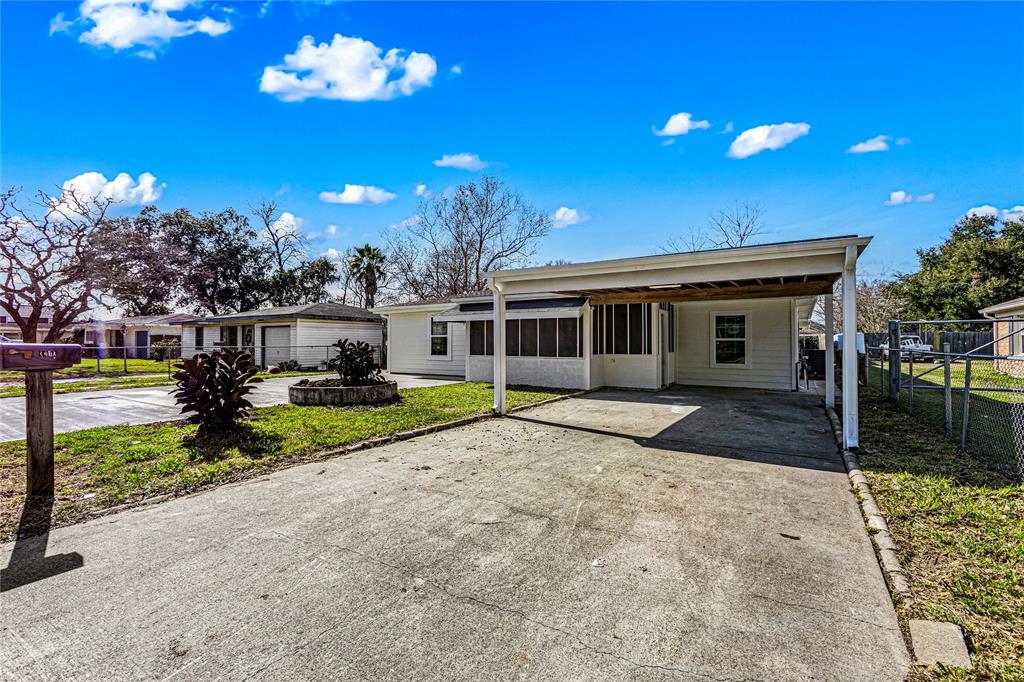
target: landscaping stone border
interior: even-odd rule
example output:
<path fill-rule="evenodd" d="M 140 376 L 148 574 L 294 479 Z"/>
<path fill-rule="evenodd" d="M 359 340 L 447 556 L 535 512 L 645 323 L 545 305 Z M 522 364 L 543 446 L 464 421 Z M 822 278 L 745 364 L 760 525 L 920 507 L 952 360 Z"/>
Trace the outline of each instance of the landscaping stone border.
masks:
<path fill-rule="evenodd" d="M 886 521 L 878 506 L 869 483 L 862 471 L 856 453 L 842 447 L 842 429 L 840 419 L 833 408 L 826 407 L 826 411 L 850 481 L 856 494 L 880 565 L 891 592 L 899 597 L 900 605 L 907 606 L 912 602 L 913 597 L 905 572 L 900 563 L 895 544 Z"/>

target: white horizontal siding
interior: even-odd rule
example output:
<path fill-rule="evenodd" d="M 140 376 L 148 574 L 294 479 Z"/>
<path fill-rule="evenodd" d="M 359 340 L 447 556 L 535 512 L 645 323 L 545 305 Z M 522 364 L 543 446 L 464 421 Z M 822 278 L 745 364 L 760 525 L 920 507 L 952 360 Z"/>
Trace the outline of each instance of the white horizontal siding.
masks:
<path fill-rule="evenodd" d="M 791 299 L 754 299 L 741 301 L 685 303 L 676 304 L 676 384 L 789 390 L 793 388 L 793 330 Z M 714 312 L 750 312 L 749 329 L 751 361 L 749 367 L 711 367 L 711 329 L 710 314 Z"/>
<path fill-rule="evenodd" d="M 353 342 L 360 341 L 379 347 L 383 341 L 383 329 L 381 324 L 361 322 L 325 320 L 310 320 L 298 319 L 294 329 L 296 347 L 292 355 L 304 367 L 311 367 L 324 363 L 334 355 L 334 349 L 328 348 L 343 338 Z"/>
<path fill-rule="evenodd" d="M 389 341 L 388 371 L 398 373 L 419 374 L 464 377 L 466 370 L 466 322 L 453 322 L 448 324 L 449 340 L 449 357 L 430 356 L 430 324 L 432 313 L 428 312 L 389 313 L 388 337 Z"/>

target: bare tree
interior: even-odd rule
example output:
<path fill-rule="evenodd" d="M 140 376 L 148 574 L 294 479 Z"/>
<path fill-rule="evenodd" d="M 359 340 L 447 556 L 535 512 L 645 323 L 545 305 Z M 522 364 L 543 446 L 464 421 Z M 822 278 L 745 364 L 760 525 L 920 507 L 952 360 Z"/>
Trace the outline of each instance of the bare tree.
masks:
<path fill-rule="evenodd" d="M 890 292 L 891 281 L 881 279 L 862 279 L 857 281 L 857 330 L 863 332 L 881 332 L 887 329 L 889 320 L 898 317 L 900 302 Z M 833 302 L 833 322 L 836 333 L 841 332 L 843 310 L 841 281 L 836 281 L 832 292 Z M 824 322 L 824 296 L 818 298 L 812 317 Z"/>
<path fill-rule="evenodd" d="M 354 258 L 355 252 L 355 247 L 348 247 L 345 251 L 338 255 L 333 256 L 333 260 L 338 265 L 340 290 L 332 297 L 335 301 L 345 304 L 359 305 L 364 298 L 364 293 L 362 283 L 356 275 Z"/>
<path fill-rule="evenodd" d="M 72 189 L 64 189 L 60 197 L 52 198 L 41 189 L 27 207 L 19 205 L 18 190 L 11 188 L 0 194 L 0 306 L 18 326 L 25 341 L 35 341 L 42 317 L 49 316 L 50 328 L 42 342 L 56 342 L 79 316 L 88 311 L 91 304 L 99 302 L 96 290 L 97 274 L 92 241 L 113 202 L 110 198 L 84 196 Z"/>
<path fill-rule="evenodd" d="M 484 285 L 483 272 L 505 269 L 526 263 L 534 255 L 537 241 L 549 232 L 551 219 L 529 205 L 518 192 L 506 187 L 496 177 L 484 176 L 479 181 L 458 186 L 453 192 L 425 200 L 419 207 L 416 220 L 410 221 L 400 231 L 389 234 L 389 262 L 393 284 L 406 295 L 424 299 L 444 297 L 480 290 Z"/>
<path fill-rule="evenodd" d="M 254 206 L 250 206 L 250 210 L 263 226 L 262 236 L 273 250 L 278 273 L 283 273 L 297 266 L 303 257 L 306 244 L 306 240 L 299 232 L 295 224 L 285 219 L 276 201 L 262 199 Z"/>
<path fill-rule="evenodd" d="M 745 203 L 741 206 L 736 204 L 732 209 L 723 209 L 709 216 L 708 224 L 701 228 L 692 228 L 683 236 L 671 239 L 662 247 L 662 251 L 668 253 L 697 251 L 712 248 L 733 248 L 749 245 L 765 232 L 761 222 L 763 211 L 758 204 Z"/>

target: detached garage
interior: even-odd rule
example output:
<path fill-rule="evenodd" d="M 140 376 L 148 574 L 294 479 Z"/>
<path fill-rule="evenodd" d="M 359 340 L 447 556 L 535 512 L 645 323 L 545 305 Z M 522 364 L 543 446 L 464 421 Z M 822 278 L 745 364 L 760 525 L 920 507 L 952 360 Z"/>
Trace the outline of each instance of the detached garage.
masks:
<path fill-rule="evenodd" d="M 382 357 L 384 319 L 364 309 L 337 303 L 316 303 L 303 305 L 271 308 L 196 319 L 184 324 L 182 330 L 182 353 L 188 355 L 221 347 L 246 348 L 253 353 L 257 363 L 264 367 L 295 360 L 302 367 L 318 367 L 334 355 L 331 346 L 341 339 L 366 342 L 374 347 L 379 362 Z"/>

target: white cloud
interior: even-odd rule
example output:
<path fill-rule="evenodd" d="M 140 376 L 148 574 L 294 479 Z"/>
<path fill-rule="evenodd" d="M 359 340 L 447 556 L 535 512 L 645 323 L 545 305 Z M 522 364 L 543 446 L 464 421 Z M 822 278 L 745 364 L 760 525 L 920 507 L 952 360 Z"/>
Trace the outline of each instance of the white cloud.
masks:
<path fill-rule="evenodd" d="M 1012 219 L 1024 219 L 1024 205 L 1016 205 L 1007 209 L 1000 209 L 991 205 L 983 205 L 969 209 L 965 216 L 991 216 L 1000 218 L 1001 220 Z"/>
<path fill-rule="evenodd" d="M 913 200 L 913 196 L 902 190 L 898 190 L 890 193 L 889 199 L 887 199 L 884 203 L 889 206 L 894 206 L 909 203 Z"/>
<path fill-rule="evenodd" d="M 477 154 L 463 153 L 448 155 L 443 155 L 441 159 L 433 161 L 434 165 L 440 167 L 449 167 L 472 171 L 476 171 L 488 167 L 490 162 L 481 160 Z"/>
<path fill-rule="evenodd" d="M 898 146 L 902 146 L 911 144 L 911 139 L 906 137 L 897 137 L 895 140 L 895 144 Z"/>
<path fill-rule="evenodd" d="M 81 174 L 64 182 L 62 187 L 65 191 L 72 189 L 82 198 L 102 197 L 127 205 L 138 205 L 158 201 L 167 183 L 157 183 L 156 177 L 150 173 L 146 172 L 140 174 L 137 182 L 127 173 L 122 172 L 110 181 L 101 173 L 93 171 Z"/>
<path fill-rule="evenodd" d="M 847 149 L 847 153 L 857 154 L 875 152 L 882 152 L 890 150 L 888 142 L 892 139 L 890 135 L 879 135 L 870 139 L 853 145 Z"/>
<path fill-rule="evenodd" d="M 416 196 L 421 197 L 431 197 L 432 193 L 424 183 L 420 183 L 415 186 L 414 192 Z"/>
<path fill-rule="evenodd" d="M 554 228 L 562 228 L 589 222 L 590 216 L 576 209 L 563 206 L 555 211 L 551 216 L 552 224 Z"/>
<path fill-rule="evenodd" d="M 450 70 L 450 74 L 457 76 L 463 74 L 463 67 L 461 64 L 457 64 L 452 66 Z"/>
<path fill-rule="evenodd" d="M 331 247 L 326 250 L 322 255 L 330 260 L 335 261 L 339 261 L 343 260 L 345 256 L 344 252 L 338 250 L 338 249 Z"/>
<path fill-rule="evenodd" d="M 289 212 L 282 212 L 280 216 L 271 226 L 275 233 L 279 235 L 298 235 L 304 222 L 302 218 L 296 216 Z"/>
<path fill-rule="evenodd" d="M 265 67 L 260 82 L 259 91 L 277 96 L 282 101 L 302 101 L 308 98 L 317 98 L 353 101 L 388 100 L 430 86 L 437 71 L 436 60 L 430 54 L 392 49 L 383 54 L 380 48 L 367 40 L 335 34 L 331 43 L 315 44 L 312 36 L 302 37 L 294 53 L 285 55 L 283 65 Z"/>
<path fill-rule="evenodd" d="M 721 132 L 721 134 L 727 134 L 733 132 L 734 128 L 734 125 L 732 121 L 726 123 Z"/>
<path fill-rule="evenodd" d="M 661 145 L 664 146 L 669 146 L 673 145 L 676 141 L 676 140 L 673 136 L 662 141 Z"/>
<path fill-rule="evenodd" d="M 324 202 L 329 203 L 357 205 L 373 205 L 386 203 L 398 197 L 397 195 L 380 188 L 346 183 L 342 192 L 326 191 L 319 193 L 319 199 Z"/>
<path fill-rule="evenodd" d="M 786 146 L 798 138 L 808 134 L 811 126 L 806 123 L 787 123 L 763 125 L 748 129 L 739 134 L 731 144 L 726 156 L 730 158 L 741 159 L 754 155 L 766 150 L 777 150 Z"/>
<path fill-rule="evenodd" d="M 164 46 L 173 39 L 200 33 L 212 36 L 222 35 L 233 29 L 229 22 L 198 14 L 193 10 L 184 17 L 183 12 L 203 4 L 203 0 L 86 0 L 78 6 L 79 16 L 73 20 L 66 19 L 63 13 L 56 15 L 50 22 L 50 34 L 80 30 L 78 41 L 99 47 L 109 47 L 117 51 L 138 47 L 151 48 L 139 51 L 140 56 L 155 57 L 153 49 Z"/>
<path fill-rule="evenodd" d="M 421 217 L 418 215 L 412 215 L 405 218 L 398 223 L 393 223 L 388 225 L 389 229 L 395 230 L 408 228 L 421 222 Z"/>
<path fill-rule="evenodd" d="M 671 136 L 684 135 L 693 130 L 710 128 L 710 122 L 706 120 L 692 121 L 692 114 L 685 112 L 681 112 L 671 116 L 661 130 L 653 129 L 654 134 L 658 136 Z"/>
<path fill-rule="evenodd" d="M 935 193 L 928 193 L 916 196 L 908 194 L 906 191 L 898 190 L 890 193 L 889 198 L 883 203 L 888 206 L 897 206 L 913 202 L 926 203 L 933 201 L 935 198 Z"/>
<path fill-rule="evenodd" d="M 325 229 L 325 234 L 328 236 L 335 236 L 338 229 L 336 225 L 330 223 Z"/>

